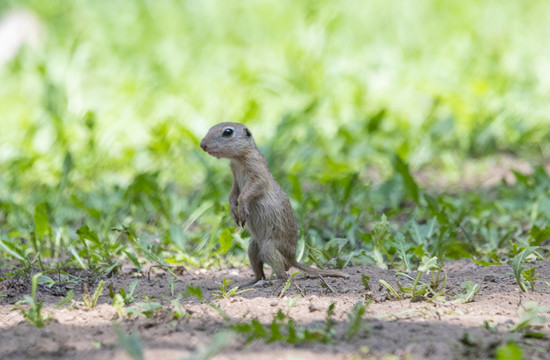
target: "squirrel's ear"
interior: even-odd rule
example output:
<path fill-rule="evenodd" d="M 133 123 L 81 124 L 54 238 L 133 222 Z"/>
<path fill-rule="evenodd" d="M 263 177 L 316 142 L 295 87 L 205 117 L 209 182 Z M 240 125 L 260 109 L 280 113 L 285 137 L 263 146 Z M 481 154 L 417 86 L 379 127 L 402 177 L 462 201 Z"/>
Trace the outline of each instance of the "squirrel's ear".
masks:
<path fill-rule="evenodd" d="M 250 137 L 252 135 L 248 128 L 245 128 L 245 133 L 247 137 Z"/>

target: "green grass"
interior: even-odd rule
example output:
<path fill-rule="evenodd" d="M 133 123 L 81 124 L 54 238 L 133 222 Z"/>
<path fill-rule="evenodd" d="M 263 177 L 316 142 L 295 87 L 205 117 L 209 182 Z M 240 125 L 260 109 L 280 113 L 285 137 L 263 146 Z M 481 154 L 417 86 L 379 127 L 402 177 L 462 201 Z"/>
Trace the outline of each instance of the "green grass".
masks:
<path fill-rule="evenodd" d="M 82 2 L 11 0 L 0 3 L 0 12 L 23 5 L 36 12 L 46 29 L 41 47 L 23 49 L 16 58 L 0 68 L 0 111 L 2 115 L 0 153 L 0 279 L 36 272 L 62 272 L 72 267 L 88 270 L 99 277 L 109 274 L 127 259 L 140 268 L 147 261 L 161 265 L 180 264 L 191 267 L 246 262 L 247 232 L 236 232 L 226 204 L 232 178 L 226 162 L 205 155 L 197 144 L 210 126 L 222 121 L 247 122 L 275 175 L 290 197 L 300 223 L 300 259 L 337 267 L 368 262 L 407 270 L 417 269 L 423 256 L 441 259 L 472 257 L 481 264 L 507 262 L 531 246 L 539 246 L 548 238 L 550 215 L 550 178 L 539 165 L 550 155 L 549 50 L 545 45 L 550 26 L 546 18 L 550 5 L 543 1 L 474 2 L 426 1 L 421 4 L 320 1 L 199 2 L 185 1 Z M 502 154 L 529 159 L 536 169 L 532 175 L 517 175 L 517 185 L 500 184 L 489 189 L 422 189 L 414 174 L 425 169 L 455 185 L 468 175 L 464 163 L 479 162 L 478 171 Z M 525 287 L 528 273 L 518 280 Z M 543 248 L 533 256 L 546 256 Z"/>

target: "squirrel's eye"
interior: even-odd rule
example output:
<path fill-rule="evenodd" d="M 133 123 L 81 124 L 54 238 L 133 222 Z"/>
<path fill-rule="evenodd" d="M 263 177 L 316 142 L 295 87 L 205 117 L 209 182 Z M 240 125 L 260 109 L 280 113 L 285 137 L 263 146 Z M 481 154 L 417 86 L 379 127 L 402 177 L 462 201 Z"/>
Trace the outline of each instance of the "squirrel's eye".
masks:
<path fill-rule="evenodd" d="M 222 136 L 227 137 L 231 136 L 233 134 L 233 130 L 229 128 L 228 128 L 223 131 Z"/>

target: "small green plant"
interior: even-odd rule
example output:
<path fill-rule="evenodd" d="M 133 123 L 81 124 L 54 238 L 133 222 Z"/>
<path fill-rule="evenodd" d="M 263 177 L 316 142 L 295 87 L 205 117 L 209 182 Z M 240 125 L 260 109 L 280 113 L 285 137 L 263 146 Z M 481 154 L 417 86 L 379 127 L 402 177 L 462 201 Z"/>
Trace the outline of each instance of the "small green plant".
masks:
<path fill-rule="evenodd" d="M 15 306 L 23 315 L 28 322 L 37 327 L 44 327 L 53 315 L 52 313 L 46 315 L 42 313 L 43 301 L 36 302 L 36 295 L 38 284 L 41 280 L 39 279 L 44 275 L 41 273 L 37 273 L 32 277 L 31 282 L 32 291 L 31 296 L 25 295 L 24 300 L 17 302 Z M 74 291 L 70 289 L 67 294 L 55 307 L 56 309 L 65 305 L 71 301 L 74 296 Z M 29 309 L 25 310 L 22 305 L 25 303 L 29 305 Z"/>
<path fill-rule="evenodd" d="M 129 286 L 128 293 L 121 287 L 118 292 L 115 291 L 112 283 L 109 284 L 109 296 L 112 300 L 112 305 L 116 310 L 120 317 L 123 313 L 123 308 L 128 305 L 133 301 L 135 297 L 133 294 L 137 285 L 139 281 L 135 279 Z"/>
<path fill-rule="evenodd" d="M 256 317 L 248 323 L 243 322 L 230 326 L 234 331 L 248 335 L 247 341 L 249 342 L 255 339 L 264 339 L 268 342 L 282 341 L 291 344 L 297 344 L 314 342 L 327 343 L 331 343 L 337 341 L 336 334 L 334 316 L 335 302 L 328 307 L 324 326 L 311 328 L 298 325 L 292 317 L 279 310 L 268 327 L 263 326 Z M 346 340 L 351 340 L 363 329 L 362 318 L 370 302 L 364 303 L 358 302 L 354 307 L 348 316 L 349 324 L 345 334 Z"/>
<path fill-rule="evenodd" d="M 464 345 L 463 354 L 467 355 L 469 357 L 473 357 L 480 352 L 480 345 L 478 339 L 472 334 L 468 332 L 464 332 L 462 336 L 459 341 Z"/>
<path fill-rule="evenodd" d="M 348 316 L 349 321 L 348 328 L 345 334 L 345 338 L 349 341 L 353 339 L 363 328 L 362 323 L 362 318 L 365 313 L 368 306 L 370 305 L 371 301 L 365 303 L 357 302 L 351 312 Z"/>
<path fill-rule="evenodd" d="M 7 240 L 8 239 L 4 240 L 2 235 L 0 233 L 0 251 L 19 261 L 21 267 L 16 267 L 16 272 L 21 274 L 25 276 L 30 274 L 32 267 L 37 259 L 31 260 L 31 257 L 27 256 L 23 248 Z"/>
<path fill-rule="evenodd" d="M 226 299 L 236 295 L 249 291 L 254 291 L 254 289 L 249 289 L 239 290 L 238 286 L 235 286 L 229 289 L 229 286 L 232 282 L 232 280 L 228 280 L 225 277 L 222 279 L 222 283 L 219 290 L 212 295 L 217 298 L 222 298 Z"/>
<path fill-rule="evenodd" d="M 172 312 L 175 319 L 179 319 L 184 318 L 189 316 L 187 312 L 182 306 L 180 302 L 181 298 L 182 298 L 182 294 L 178 294 L 178 296 L 174 299 L 170 300 L 173 310 Z"/>
<path fill-rule="evenodd" d="M 310 328 L 298 325 L 292 317 L 280 310 L 275 315 L 272 322 L 267 328 L 262 325 L 257 318 L 252 319 L 250 323 L 242 323 L 231 325 L 231 329 L 236 332 L 248 335 L 247 341 L 249 342 L 255 339 L 263 339 L 269 342 L 282 341 L 291 344 L 297 344 L 313 342 L 328 343 L 333 342 L 335 334 L 334 326 L 335 324 L 333 319 L 334 313 L 335 303 L 332 303 L 327 310 L 327 315 L 324 327 Z"/>
<path fill-rule="evenodd" d="M 415 278 L 414 278 L 407 274 L 400 272 L 396 273 L 396 276 L 404 277 L 411 281 L 411 284 L 403 286 L 398 283 L 399 289 L 399 293 L 390 285 L 382 279 L 378 281 L 384 286 L 397 298 L 409 297 L 413 301 L 418 301 L 427 300 L 432 301 L 445 293 L 445 288 L 447 279 L 446 275 L 441 276 L 441 267 L 437 262 L 437 257 L 433 257 L 423 256 Z M 421 281 L 422 275 L 427 272 L 431 274 L 431 280 L 429 283 Z"/>
<path fill-rule="evenodd" d="M 365 290 L 370 291 L 370 286 L 369 281 L 370 283 L 370 277 L 364 274 L 362 274 L 362 283 L 365 289 Z"/>
<path fill-rule="evenodd" d="M 497 324 L 493 321 L 489 320 L 485 320 L 483 323 L 482 327 L 492 332 L 496 332 L 497 330 Z"/>
<path fill-rule="evenodd" d="M 382 279 L 379 279 L 379 283 L 387 289 L 391 294 L 393 296 L 397 299 L 401 299 L 402 298 L 400 294 L 386 281 Z"/>
<path fill-rule="evenodd" d="M 460 286 L 467 292 L 464 294 L 457 294 L 453 302 L 458 303 L 465 303 L 472 302 L 475 296 L 479 291 L 480 290 L 480 286 L 479 284 L 475 284 L 471 281 L 470 280 L 463 282 Z"/>
<path fill-rule="evenodd" d="M 141 342 L 138 335 L 134 333 L 131 333 L 127 335 L 125 333 L 118 324 L 114 324 L 114 330 L 117 337 L 119 343 L 122 347 L 128 354 L 133 360 L 145 360 L 142 347 Z"/>
<path fill-rule="evenodd" d="M 521 349 L 515 342 L 509 341 L 504 345 L 500 346 L 496 349 L 495 356 L 495 360 L 520 360 L 524 359 L 524 357 Z"/>
<path fill-rule="evenodd" d="M 101 280 L 92 295 L 90 295 L 87 284 L 85 282 L 84 287 L 84 295 L 82 296 L 82 300 L 86 306 L 90 308 L 94 308 L 97 304 L 100 295 L 102 294 L 105 281 Z"/>
<path fill-rule="evenodd" d="M 42 273 L 37 273 L 32 277 L 31 282 L 31 296 L 25 295 L 23 300 L 15 304 L 15 307 L 20 310 L 26 320 L 31 324 L 35 326 L 40 328 L 45 326 L 48 322 L 50 315 L 44 315 L 42 312 L 43 301 L 36 301 L 36 293 L 38 284 L 38 280 Z M 25 310 L 21 305 L 21 304 L 25 303 L 29 305 L 29 309 Z"/>
<path fill-rule="evenodd" d="M 70 244 L 68 248 L 77 264 L 84 270 L 91 270 L 101 275 L 108 275 L 115 271 L 121 264 L 114 255 L 118 255 L 122 248 L 118 247 L 115 249 L 109 247 L 109 243 L 100 238 L 96 232 L 88 227 L 88 225 L 85 225 L 77 229 L 77 234 L 80 241 L 80 250 L 77 250 L 73 244 Z"/>
<path fill-rule="evenodd" d="M 128 288 L 128 292 L 126 292 L 122 286 L 117 293 L 115 290 L 112 283 L 109 284 L 109 296 L 114 302 L 121 303 L 124 305 L 129 305 L 133 301 L 135 297 L 133 294 L 137 285 L 139 282 L 139 280 L 135 280 L 130 284 Z"/>
<path fill-rule="evenodd" d="M 194 287 L 190 286 L 187 286 L 187 289 L 183 296 L 193 296 L 197 298 L 199 300 L 204 302 L 205 300 L 200 287 L 198 286 Z M 229 321 L 229 316 L 223 311 L 219 305 L 208 303 L 209 306 L 213 309 L 218 312 L 221 317 L 226 321 Z"/>
<path fill-rule="evenodd" d="M 193 296 L 197 298 L 198 300 L 203 301 L 204 301 L 204 296 L 203 296 L 201 288 L 198 286 L 195 287 L 191 286 L 187 286 L 187 287 L 186 291 L 184 295 L 187 296 Z"/>
<path fill-rule="evenodd" d="M 220 331 L 213 336 L 210 344 L 200 349 L 189 357 L 182 359 L 183 360 L 207 360 L 211 359 L 229 345 L 234 339 L 234 335 L 228 331 Z"/>
<path fill-rule="evenodd" d="M 282 298 L 287 290 L 289 289 L 292 283 L 292 278 L 296 276 L 299 272 L 294 272 L 296 273 L 291 274 L 285 282 L 285 284 L 279 295 L 279 298 Z"/>
<path fill-rule="evenodd" d="M 410 273 L 411 271 L 410 259 L 411 255 L 407 253 L 407 247 L 404 235 L 402 233 L 398 233 L 394 236 L 393 241 L 393 245 L 395 248 L 397 253 L 400 258 L 407 273 Z"/>
<path fill-rule="evenodd" d="M 534 280 L 536 280 L 535 273 L 535 267 L 525 270 L 525 262 L 528 256 L 535 252 L 538 248 L 538 246 L 532 246 L 524 249 L 513 258 L 512 265 L 513 271 L 513 275 L 516 279 L 520 288 L 523 292 L 527 292 L 528 288 L 534 291 Z"/>
<path fill-rule="evenodd" d="M 527 282 L 529 284 L 529 288 L 533 291 L 535 291 L 535 285 L 534 281 L 539 279 L 536 275 L 536 270 L 535 266 L 532 267 L 523 271 L 522 272 L 523 277 Z"/>
<path fill-rule="evenodd" d="M 173 270 L 166 262 L 156 243 L 150 243 L 146 241 L 139 237 L 133 226 L 126 226 L 124 225 L 119 228 L 116 228 L 117 231 L 120 231 L 127 236 L 130 241 L 141 251 L 147 260 L 151 262 L 157 264 L 150 267 L 148 273 L 148 279 L 150 279 L 150 275 L 151 271 L 154 267 L 158 267 L 166 271 L 173 276 L 176 277 L 176 275 Z M 125 252 L 129 257 L 132 262 L 140 269 L 141 265 L 135 256 L 131 257 L 129 252 Z"/>
<path fill-rule="evenodd" d="M 170 290 L 171 296 L 175 296 L 176 286 L 175 282 L 173 277 L 169 277 L 168 279 Z"/>
<path fill-rule="evenodd" d="M 331 303 L 328 308 L 327 310 L 327 314 L 325 324 L 325 332 L 330 339 L 334 338 L 336 334 L 335 325 L 335 321 L 333 318 L 335 313 L 334 311 L 336 304 L 337 303 Z"/>
<path fill-rule="evenodd" d="M 74 292 L 73 290 L 69 290 L 67 293 L 67 295 L 56 305 L 56 309 L 61 307 L 67 304 L 72 300 L 74 296 Z"/>
<path fill-rule="evenodd" d="M 388 254 L 384 245 L 388 241 L 390 237 L 390 233 L 389 224 L 384 213 L 381 217 L 380 221 L 375 224 L 372 233 L 371 238 L 373 247 L 371 256 L 374 260 L 376 265 L 377 266 L 383 269 L 387 269 L 387 265 L 384 261 L 383 254 L 389 259 L 393 267 L 392 257 Z"/>
<path fill-rule="evenodd" d="M 297 301 L 303 296 L 300 294 L 297 295 L 289 298 L 285 300 L 285 302 L 287 306 L 287 310 L 286 315 L 288 316 L 293 307 L 297 304 Z"/>
<path fill-rule="evenodd" d="M 135 305 L 126 309 L 126 315 L 130 317 L 133 315 L 144 316 L 147 318 L 152 318 L 156 310 L 163 308 L 163 306 L 159 303 L 152 300 L 145 302 L 140 302 L 133 304 Z M 145 299 L 148 300 L 150 299 Z"/>
<path fill-rule="evenodd" d="M 123 309 L 125 305 L 124 301 L 120 295 L 118 294 L 116 294 L 112 299 L 112 305 L 115 309 L 120 317 L 122 317 L 123 313 Z"/>
<path fill-rule="evenodd" d="M 548 307 L 540 305 L 536 302 L 528 302 L 518 308 L 518 314 L 519 322 L 510 329 L 511 332 L 516 332 L 521 330 L 530 328 L 534 324 L 541 324 L 546 322 L 546 318 L 539 314 L 544 313 L 548 313 L 550 310 Z"/>
<path fill-rule="evenodd" d="M 48 222 L 48 214 L 49 206 L 47 202 L 44 202 L 36 206 L 34 214 L 34 236 L 31 236 L 31 242 L 34 248 L 35 254 L 37 254 L 38 261 L 41 271 L 45 271 L 42 261 L 40 245 L 46 238 L 52 238 L 52 229 Z"/>
<path fill-rule="evenodd" d="M 411 300 L 414 301 L 430 298 L 434 299 L 441 295 L 445 292 L 447 277 L 445 274 L 441 280 L 441 265 L 437 264 L 438 259 L 435 257 L 430 258 L 427 256 L 423 256 L 417 272 L 417 276 L 414 281 L 413 287 L 411 293 Z M 431 282 L 428 284 L 420 281 L 422 274 L 426 272 L 431 273 Z"/>

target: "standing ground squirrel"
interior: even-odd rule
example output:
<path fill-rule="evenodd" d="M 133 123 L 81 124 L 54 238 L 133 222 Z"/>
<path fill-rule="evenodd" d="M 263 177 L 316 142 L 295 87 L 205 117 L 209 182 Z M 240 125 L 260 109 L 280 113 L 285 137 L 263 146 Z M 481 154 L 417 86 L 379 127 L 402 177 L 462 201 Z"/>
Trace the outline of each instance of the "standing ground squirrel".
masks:
<path fill-rule="evenodd" d="M 318 275 L 340 277 L 350 277 L 346 273 L 336 270 L 320 270 L 303 265 L 297 262 L 295 258 L 298 236 L 296 219 L 288 197 L 276 181 L 270 171 L 266 160 L 257 147 L 251 133 L 247 127 L 238 123 L 225 122 L 212 127 L 200 143 L 201 148 L 209 154 L 217 158 L 227 158 L 231 160 L 230 165 L 234 178 L 229 200 L 231 214 L 238 225 L 247 227 L 252 237 L 248 250 L 249 259 L 256 278 L 246 285 L 250 285 L 261 281 L 265 279 L 263 268 L 264 263 L 268 264 L 280 279 L 287 279 L 287 271 L 291 266 L 313 275 Z"/>

